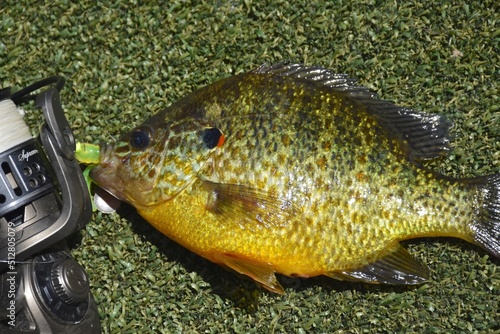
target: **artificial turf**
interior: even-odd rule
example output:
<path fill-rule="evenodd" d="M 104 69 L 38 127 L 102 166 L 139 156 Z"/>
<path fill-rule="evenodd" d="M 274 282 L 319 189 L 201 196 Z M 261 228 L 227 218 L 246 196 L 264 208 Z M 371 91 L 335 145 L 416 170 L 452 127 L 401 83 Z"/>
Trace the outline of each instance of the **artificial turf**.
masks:
<path fill-rule="evenodd" d="M 500 111 L 499 106 L 500 52 L 500 4 L 492 0 L 458 1 L 369 1 L 361 0 L 312 2 L 304 0 L 276 1 L 83 1 L 22 1 L 2 0 L 0 4 L 0 87 L 21 88 L 36 80 L 56 74 L 64 76 L 68 82 L 61 94 L 64 108 L 77 140 L 84 142 L 111 141 L 122 133 L 191 91 L 217 79 L 252 69 L 265 62 L 294 61 L 324 66 L 357 78 L 384 98 L 405 106 L 445 115 L 452 122 L 453 152 L 445 158 L 432 162 L 430 166 L 450 176 L 465 177 L 500 172 Z M 415 257 L 431 269 L 430 282 L 414 287 L 381 286 L 341 282 L 326 278 L 302 279 L 278 277 L 287 291 L 285 295 L 275 295 L 189 252 L 155 231 L 130 208 L 123 206 L 116 215 L 95 213 L 80 237 L 71 237 L 72 254 L 87 270 L 99 310 L 103 333 L 335 333 L 500 333 L 500 261 L 477 247 L 453 239 L 421 240 L 405 243 Z M 42 121 L 35 108 L 28 108 L 27 121 L 35 131 Z"/>

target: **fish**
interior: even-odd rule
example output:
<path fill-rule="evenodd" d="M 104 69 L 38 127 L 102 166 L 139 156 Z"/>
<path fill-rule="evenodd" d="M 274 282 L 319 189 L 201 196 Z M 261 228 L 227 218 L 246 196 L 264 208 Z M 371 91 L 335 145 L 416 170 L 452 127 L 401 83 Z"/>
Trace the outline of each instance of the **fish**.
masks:
<path fill-rule="evenodd" d="M 382 284 L 419 284 L 429 279 L 429 269 L 417 261 L 400 242 L 404 240 L 425 237 L 455 237 L 479 246 L 496 257 L 500 257 L 500 174 L 461 179 L 445 176 L 426 167 L 426 162 L 447 155 L 451 148 L 449 132 L 452 123 L 443 116 L 410 109 L 382 99 L 354 79 L 322 67 L 291 63 L 261 66 L 251 71 L 219 80 L 192 92 L 129 131 L 114 143 L 100 143 L 99 162 L 89 174 L 96 184 L 120 200 L 132 205 L 144 219 L 169 238 L 212 262 L 249 277 L 266 289 L 276 293 L 285 293 L 275 274 L 304 278 L 324 275 L 338 280 Z"/>

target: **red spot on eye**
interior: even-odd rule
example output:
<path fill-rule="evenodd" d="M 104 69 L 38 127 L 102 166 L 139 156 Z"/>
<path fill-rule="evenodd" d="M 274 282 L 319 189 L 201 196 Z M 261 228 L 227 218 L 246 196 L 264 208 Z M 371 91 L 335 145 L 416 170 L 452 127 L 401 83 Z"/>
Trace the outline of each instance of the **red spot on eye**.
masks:
<path fill-rule="evenodd" d="M 217 145 L 217 147 L 221 147 L 224 143 L 225 141 L 225 137 L 222 133 L 221 136 L 219 138 Z"/>

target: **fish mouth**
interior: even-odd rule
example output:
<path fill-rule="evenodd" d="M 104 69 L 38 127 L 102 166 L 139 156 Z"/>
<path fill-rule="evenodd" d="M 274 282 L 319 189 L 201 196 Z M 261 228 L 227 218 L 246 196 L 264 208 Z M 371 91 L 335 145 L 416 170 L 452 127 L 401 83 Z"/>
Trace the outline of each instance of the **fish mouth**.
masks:
<path fill-rule="evenodd" d="M 121 179 L 118 171 L 118 167 L 121 160 L 112 154 L 113 149 L 113 145 L 104 143 L 100 143 L 100 154 L 99 158 L 100 160 L 99 164 L 90 171 L 90 178 L 99 186 L 120 200 L 125 201 L 124 192 L 125 189 L 123 180 Z"/>
<path fill-rule="evenodd" d="M 133 177 L 134 173 L 125 162 L 128 161 L 128 157 L 121 157 L 116 155 L 114 149 L 115 149 L 113 144 L 100 143 L 100 149 L 99 164 L 90 171 L 90 178 L 101 188 L 120 200 L 128 203 L 135 207 L 145 207 L 156 203 L 154 200 L 156 195 L 152 191 L 154 188 L 154 182 L 149 182 L 142 179 L 136 179 Z"/>

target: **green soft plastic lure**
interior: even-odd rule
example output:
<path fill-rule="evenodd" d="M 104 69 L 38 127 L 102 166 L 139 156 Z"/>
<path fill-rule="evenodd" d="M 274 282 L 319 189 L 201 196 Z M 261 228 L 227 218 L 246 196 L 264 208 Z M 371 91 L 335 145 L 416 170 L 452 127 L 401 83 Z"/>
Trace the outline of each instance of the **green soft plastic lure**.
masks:
<path fill-rule="evenodd" d="M 78 161 L 83 164 L 88 165 L 86 169 L 84 170 L 83 175 L 86 182 L 89 193 L 91 189 L 91 180 L 89 176 L 89 173 L 92 168 L 99 163 L 99 146 L 92 144 L 76 142 L 76 146 L 75 155 Z"/>
<path fill-rule="evenodd" d="M 77 160 L 81 163 L 89 165 L 94 165 L 99 163 L 99 146 L 97 145 L 77 142 L 76 145 L 76 149 L 75 153 Z"/>
<path fill-rule="evenodd" d="M 97 145 L 77 142 L 76 145 L 75 156 L 80 163 L 88 165 L 83 172 L 83 174 L 89 193 L 92 193 L 91 186 L 92 181 L 89 175 L 90 171 L 99 163 L 99 146 Z M 120 201 L 108 193 L 100 189 L 94 193 L 92 204 L 93 211 L 98 210 L 103 213 L 113 213 L 119 205 Z"/>

